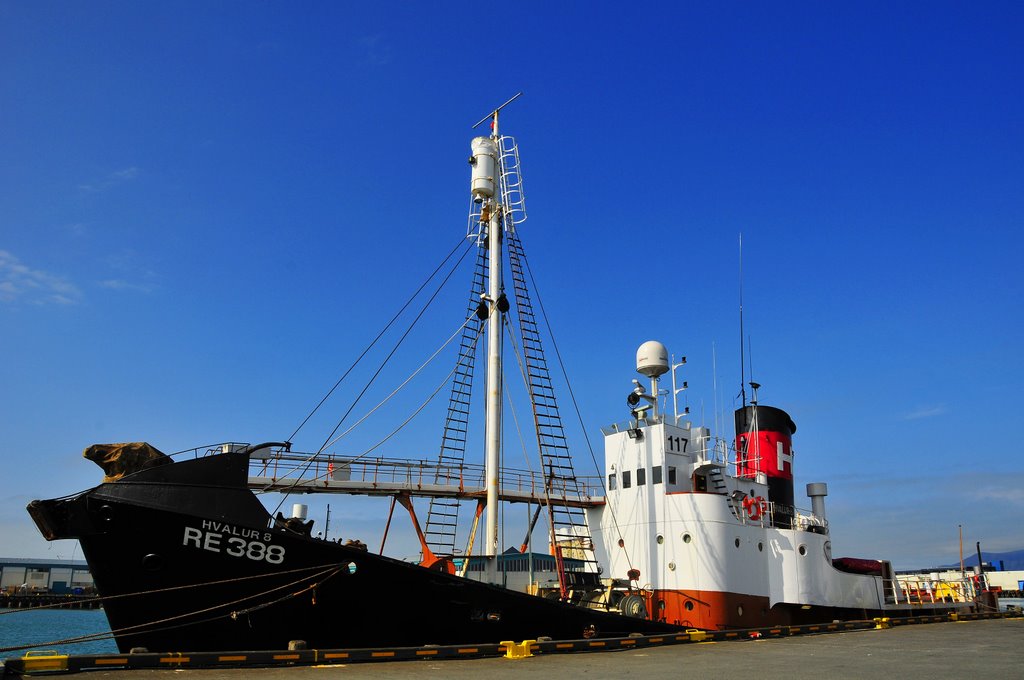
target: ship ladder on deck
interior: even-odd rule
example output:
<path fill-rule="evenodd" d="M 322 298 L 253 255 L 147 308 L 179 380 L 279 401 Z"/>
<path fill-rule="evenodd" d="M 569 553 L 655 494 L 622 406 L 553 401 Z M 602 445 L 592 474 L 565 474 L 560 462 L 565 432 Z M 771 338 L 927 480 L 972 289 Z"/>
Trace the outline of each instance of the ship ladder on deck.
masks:
<path fill-rule="evenodd" d="M 455 486 L 461 483 L 461 471 L 464 463 L 475 359 L 484 320 L 467 324 L 463 329 L 456 369 L 452 378 L 451 389 L 434 483 Z M 460 504 L 457 498 L 437 497 L 431 499 L 424 532 L 428 547 L 438 556 L 450 556 L 454 554 Z M 480 294 L 487 290 L 487 249 L 480 245 L 469 300 L 467 315 L 476 317 L 481 298 Z"/>
<path fill-rule="evenodd" d="M 563 558 L 572 558 L 580 561 L 584 571 L 597 574 L 597 566 L 583 508 L 569 507 L 565 502 L 568 498 L 579 499 L 583 490 L 575 473 L 540 335 L 528 290 L 525 267 L 525 253 L 513 227 L 506 232 L 506 239 L 515 295 L 526 382 L 532 406 L 549 507 L 551 538 L 558 567 L 560 587 L 564 598 L 570 585 L 564 569 Z"/>
<path fill-rule="evenodd" d="M 724 472 L 721 466 L 716 465 L 711 467 L 707 474 L 707 478 L 711 481 L 715 493 L 725 494 L 728 490 L 728 487 L 724 477 Z"/>

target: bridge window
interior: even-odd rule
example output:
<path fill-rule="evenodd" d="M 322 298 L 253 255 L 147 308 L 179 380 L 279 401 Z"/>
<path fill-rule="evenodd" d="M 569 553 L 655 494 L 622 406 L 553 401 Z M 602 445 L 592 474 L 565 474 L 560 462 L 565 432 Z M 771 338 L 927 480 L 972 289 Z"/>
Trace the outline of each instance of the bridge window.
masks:
<path fill-rule="evenodd" d="M 676 484 L 676 468 L 669 465 L 668 470 L 668 484 L 672 485 Z"/>
<path fill-rule="evenodd" d="M 631 475 L 630 471 L 622 471 L 622 488 L 627 489 L 631 487 Z"/>
<path fill-rule="evenodd" d="M 652 467 L 652 484 L 662 484 L 662 465 Z"/>
<path fill-rule="evenodd" d="M 646 484 L 646 470 L 642 468 L 637 470 L 637 475 L 636 479 L 637 483 L 637 486 L 641 486 Z"/>
<path fill-rule="evenodd" d="M 608 490 L 617 490 L 617 479 L 615 473 L 608 474 Z"/>

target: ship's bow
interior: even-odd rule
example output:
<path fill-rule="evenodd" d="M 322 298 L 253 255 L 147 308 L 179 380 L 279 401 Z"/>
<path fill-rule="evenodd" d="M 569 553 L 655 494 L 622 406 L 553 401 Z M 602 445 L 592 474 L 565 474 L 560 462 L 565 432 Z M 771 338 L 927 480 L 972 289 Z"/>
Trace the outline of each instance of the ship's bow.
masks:
<path fill-rule="evenodd" d="M 73 496 L 44 500 L 33 500 L 27 505 L 27 510 L 42 535 L 49 541 L 61 539 L 76 539 L 98 532 L 91 514 L 87 509 L 88 495 L 92 489 Z"/>

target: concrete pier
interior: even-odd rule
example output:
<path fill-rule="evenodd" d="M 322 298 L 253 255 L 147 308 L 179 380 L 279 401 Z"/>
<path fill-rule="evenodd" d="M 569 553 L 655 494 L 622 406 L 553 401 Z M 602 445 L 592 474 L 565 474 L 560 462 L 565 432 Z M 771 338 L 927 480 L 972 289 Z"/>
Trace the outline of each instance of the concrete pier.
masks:
<path fill-rule="evenodd" d="M 304 667 L 283 666 L 257 669 L 193 669 L 89 670 L 88 679 L 132 680 L 180 677 L 197 680 L 256 678 L 260 680 L 292 680 L 342 678 L 406 678 L 419 680 L 429 677 L 475 680 L 519 680 L 526 674 L 542 677 L 577 677 L 589 680 L 620 680 L 624 677 L 751 677 L 793 680 L 829 677 L 858 678 L 896 677 L 907 680 L 959 677 L 1019 677 L 1024 671 L 1024 618 L 1013 618 L 903 626 L 820 635 L 807 635 L 628 649 L 611 652 L 544 654 L 522 659 L 497 657 L 471 659 L 395 661 Z"/>

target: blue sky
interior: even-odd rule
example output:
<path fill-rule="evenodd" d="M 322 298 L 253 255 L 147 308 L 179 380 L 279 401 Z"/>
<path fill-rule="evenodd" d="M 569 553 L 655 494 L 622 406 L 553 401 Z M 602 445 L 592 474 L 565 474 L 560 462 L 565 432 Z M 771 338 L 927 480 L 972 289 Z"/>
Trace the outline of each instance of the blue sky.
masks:
<path fill-rule="evenodd" d="M 991 552 L 1023 548 L 1024 464 L 1013 443 L 1023 424 L 1020 413 L 1024 154 L 1022 8 L 1016 3 L 657 3 L 642 5 L 522 2 L 490 14 L 478 3 L 0 2 L 0 433 L 0 536 L 9 556 L 71 556 L 73 547 L 41 540 L 23 509 L 27 501 L 91 487 L 100 475 L 79 453 L 94 442 L 145 440 L 168 452 L 224 440 L 260 441 L 286 438 L 369 340 L 466 231 L 470 124 L 520 89 L 501 125 L 520 142 L 529 215 L 520 232 L 593 442 L 601 425 L 622 419 L 636 346 L 653 338 L 688 356 L 689 406 L 710 425 L 739 390 L 737 241 L 743 232 L 745 324 L 762 401 L 787 409 L 794 417 L 798 505 L 806 482 L 826 480 L 835 554 L 887 558 L 904 568 L 946 561 L 957 551 L 957 525 Z M 402 358 L 413 367 L 459 324 L 466 284 L 459 283 Z M 384 449 L 384 455 L 430 458 L 436 450 L 440 427 L 433 407 Z M 386 505 L 358 501 L 347 511 L 333 498 L 331 522 L 375 545 Z M 296 437 L 297 448 L 317 449 L 347 404 L 343 395 Z M 353 451 L 394 427 L 386 420 L 337 450 Z M 407 531 L 400 530 L 394 548 L 415 553 Z M 717 356 L 718 392 L 713 389 L 712 346 Z"/>

